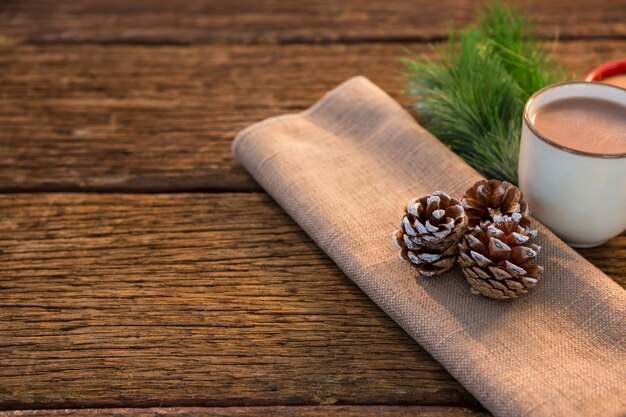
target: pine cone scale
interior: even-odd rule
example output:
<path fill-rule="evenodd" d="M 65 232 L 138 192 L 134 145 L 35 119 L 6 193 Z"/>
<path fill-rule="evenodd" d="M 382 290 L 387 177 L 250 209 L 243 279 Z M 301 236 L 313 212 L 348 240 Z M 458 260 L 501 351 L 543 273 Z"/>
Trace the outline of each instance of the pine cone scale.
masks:
<path fill-rule="evenodd" d="M 438 275 L 452 268 L 458 262 L 473 293 L 496 299 L 510 299 L 525 294 L 539 282 L 539 275 L 544 269 L 534 262 L 541 247 L 530 242 L 538 233 L 530 228 L 529 207 L 520 191 L 510 183 L 494 180 L 478 182 L 466 192 L 461 202 L 442 192 L 438 192 L 413 199 L 407 204 L 398 230 L 393 233 L 392 239 L 401 259 L 416 268 L 422 276 Z"/>
<path fill-rule="evenodd" d="M 441 191 L 410 200 L 407 205 L 400 225 L 400 229 L 394 232 L 392 239 L 394 244 L 400 251 L 400 258 L 416 268 L 421 275 L 430 276 L 442 273 L 452 268 L 458 255 L 458 242 L 462 238 L 467 220 L 465 213 L 460 201 L 452 198 Z"/>
<path fill-rule="evenodd" d="M 521 227 L 529 227 L 530 223 L 527 218 L 530 214 L 530 209 L 519 189 L 510 183 L 496 180 L 483 180 L 478 182 L 466 192 L 462 200 L 464 209 L 467 214 L 469 227 L 473 228 L 478 225 L 499 216 L 510 216 L 515 213 L 522 214 Z"/>
<path fill-rule="evenodd" d="M 521 213 L 515 213 L 511 216 L 495 216 L 492 221 L 486 221 L 470 230 L 459 245 L 460 252 L 459 261 L 466 279 L 474 291 L 491 298 L 501 299 L 514 298 L 527 293 L 528 289 L 537 285 L 542 268 L 533 262 L 539 251 L 539 246 L 527 243 L 536 232 L 525 228 L 520 225 L 522 218 Z"/>

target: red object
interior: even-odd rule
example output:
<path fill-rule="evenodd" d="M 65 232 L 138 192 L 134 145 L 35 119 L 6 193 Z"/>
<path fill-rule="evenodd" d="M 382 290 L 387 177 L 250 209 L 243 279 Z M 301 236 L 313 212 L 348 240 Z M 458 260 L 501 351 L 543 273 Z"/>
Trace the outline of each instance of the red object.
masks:
<path fill-rule="evenodd" d="M 611 61 L 597 67 L 587 74 L 585 81 L 600 81 L 609 77 L 620 74 L 626 74 L 626 59 L 621 59 L 619 60 Z"/>

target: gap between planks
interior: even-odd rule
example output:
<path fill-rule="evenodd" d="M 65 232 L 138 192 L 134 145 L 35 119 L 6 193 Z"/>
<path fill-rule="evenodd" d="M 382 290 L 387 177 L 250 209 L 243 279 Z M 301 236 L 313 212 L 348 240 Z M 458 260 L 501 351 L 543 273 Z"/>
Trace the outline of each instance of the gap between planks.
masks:
<path fill-rule="evenodd" d="M 31 410 L 0 411 L 0 417 L 74 416 L 114 417 L 123 416 L 143 417 L 168 416 L 209 416 L 220 417 L 225 416 L 252 416 L 256 417 L 275 416 L 288 416 L 305 417 L 324 416 L 347 417 L 409 416 L 416 417 L 486 417 L 490 415 L 487 411 L 460 407 L 446 406 L 353 405 L 349 406 L 252 406 L 230 407 L 168 407 L 146 408 L 80 409 L 53 409 Z"/>

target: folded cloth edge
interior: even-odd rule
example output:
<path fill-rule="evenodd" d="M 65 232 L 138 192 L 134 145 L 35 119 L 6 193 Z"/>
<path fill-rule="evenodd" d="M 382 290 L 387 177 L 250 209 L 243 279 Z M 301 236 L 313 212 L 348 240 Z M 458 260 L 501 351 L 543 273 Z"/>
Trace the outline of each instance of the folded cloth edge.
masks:
<path fill-rule="evenodd" d="M 351 84 L 357 82 L 363 82 L 364 80 L 371 84 L 371 82 L 364 77 L 360 76 L 349 79 L 328 93 L 314 105 L 303 112 L 273 117 L 257 123 L 245 129 L 237 135 L 233 143 L 233 151 L 238 158 L 239 156 L 239 149 L 247 137 L 253 132 L 269 124 L 279 121 L 287 121 L 292 118 L 304 115 L 309 115 L 317 109 L 330 98 L 339 93 Z M 485 398 L 478 398 L 484 403 Z M 433 356 L 437 357 L 436 353 L 431 352 Z M 543 415 L 538 410 L 537 415 Z M 617 285 L 611 280 L 613 286 Z M 527 415 L 535 415 L 529 412 Z M 496 411 L 496 409 L 489 408 Z M 372 85 L 377 88 L 373 83 Z M 402 108 L 398 105 L 400 109 Z"/>

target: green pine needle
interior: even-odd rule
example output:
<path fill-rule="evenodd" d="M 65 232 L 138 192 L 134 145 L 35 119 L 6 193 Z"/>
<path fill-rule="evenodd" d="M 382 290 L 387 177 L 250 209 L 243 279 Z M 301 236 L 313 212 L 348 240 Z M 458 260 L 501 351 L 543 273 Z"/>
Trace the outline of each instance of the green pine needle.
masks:
<path fill-rule="evenodd" d="M 424 127 L 449 146 L 473 167 L 487 177 L 517 183 L 517 168 L 523 106 L 528 98 L 536 91 L 548 85 L 565 79 L 562 71 L 548 58 L 546 53 L 531 35 L 528 19 L 517 9 L 501 3 L 493 3 L 481 10 L 477 24 L 458 32 L 451 29 L 447 46 L 436 48 L 438 57 L 437 61 L 412 53 L 402 60 L 407 68 L 407 93 L 414 98 L 414 108 L 422 115 Z"/>

